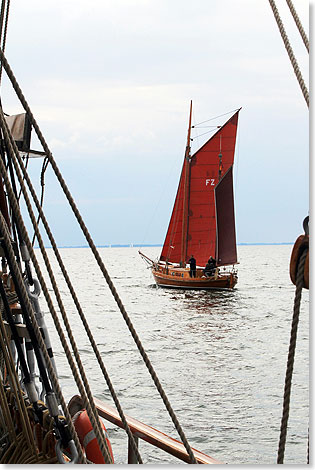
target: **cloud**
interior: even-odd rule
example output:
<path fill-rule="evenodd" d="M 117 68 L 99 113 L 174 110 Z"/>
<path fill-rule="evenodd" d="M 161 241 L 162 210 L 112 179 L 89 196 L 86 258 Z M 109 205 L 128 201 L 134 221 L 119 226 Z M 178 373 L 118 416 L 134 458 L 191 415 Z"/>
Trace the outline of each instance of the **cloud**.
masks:
<path fill-rule="evenodd" d="M 242 106 L 239 131 L 240 160 L 238 170 L 239 179 L 237 201 L 240 213 L 245 214 L 240 220 L 240 234 L 250 233 L 248 227 L 264 228 L 265 238 L 285 239 L 281 226 L 275 229 L 268 223 L 263 194 L 267 191 L 274 206 L 270 210 L 283 210 L 286 220 L 299 219 L 299 210 L 294 206 L 295 214 L 288 213 L 286 205 L 288 191 L 286 182 L 297 181 L 304 191 L 308 182 L 308 118 L 307 109 L 267 0 L 194 0 L 115 0 L 66 0 L 58 2 L 51 0 L 16 0 L 11 7 L 6 54 L 26 97 L 58 163 L 66 174 L 66 179 L 74 190 L 79 201 L 102 201 L 113 195 L 117 213 L 133 212 L 142 207 L 144 220 L 148 219 L 160 196 L 161 181 L 167 180 L 172 169 L 174 175 L 164 190 L 165 200 L 159 225 L 165 227 L 176 188 L 186 140 L 189 103 L 192 98 L 194 120 L 199 122 Z M 305 80 L 308 86 L 308 56 L 291 17 L 285 0 L 277 0 L 277 5 Z M 3 83 L 5 111 L 13 114 L 21 111 L 4 76 Z M 298 0 L 296 7 L 304 28 L 308 26 L 308 0 Z M 105 230 L 120 230 L 120 218 L 111 210 L 111 225 Z M 250 200 L 256 209 L 250 225 L 244 209 Z M 299 206 L 301 212 L 307 210 L 304 193 Z M 256 181 L 256 188 L 249 185 L 248 181 Z M 202 137 L 193 143 L 202 145 Z M 97 223 L 100 234 L 103 224 Z M 287 178 L 276 178 L 280 173 Z"/>

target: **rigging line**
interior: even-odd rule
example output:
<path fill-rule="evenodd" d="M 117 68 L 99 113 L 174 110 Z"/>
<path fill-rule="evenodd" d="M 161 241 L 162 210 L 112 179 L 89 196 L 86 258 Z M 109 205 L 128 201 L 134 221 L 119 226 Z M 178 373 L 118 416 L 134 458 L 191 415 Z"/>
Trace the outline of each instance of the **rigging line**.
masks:
<path fill-rule="evenodd" d="M 141 244 L 140 249 L 142 249 L 144 245 L 143 245 L 149 231 L 150 226 L 152 226 L 152 222 L 157 214 L 158 208 L 160 205 L 167 188 L 169 186 L 169 182 L 173 172 L 175 165 L 175 160 L 173 160 L 173 164 L 171 169 L 168 173 L 167 179 L 164 179 L 164 184 L 162 189 L 159 193 L 160 195 L 158 200 L 153 211 L 150 219 L 148 222 L 147 227 L 144 233 Z"/>
<path fill-rule="evenodd" d="M 92 334 L 77 297 L 58 250 L 57 246 L 39 202 L 35 191 L 31 181 L 26 171 L 26 168 L 18 151 L 17 150 L 16 155 L 20 168 L 23 173 L 23 179 L 15 159 L 13 161 L 16 172 L 31 218 L 40 246 L 47 269 L 50 276 L 59 305 L 69 337 L 72 335 L 71 328 L 66 315 L 57 286 L 52 275 L 52 270 L 47 257 L 45 249 L 41 241 L 39 231 L 35 221 L 35 217 L 30 208 L 31 208 L 24 182 L 24 180 L 28 183 L 29 189 L 42 221 L 58 262 L 63 274 L 81 319 L 84 326 L 105 379 L 123 423 L 131 444 L 139 463 L 143 463 L 135 442 L 133 434 L 131 432 L 121 406 L 102 359 Z M 75 343 L 73 338 L 72 346 L 75 354 L 76 348 Z M 80 369 L 79 359 L 77 354 L 76 359 Z M 44 171 L 46 170 L 49 162 L 45 163 Z M 78 385 L 82 397 L 85 396 Z M 73 365 L 69 362 L 70 366 L 73 371 Z M 80 368 L 83 380 L 84 382 L 84 376 Z M 90 400 L 92 395 L 88 393 Z M 88 388 L 86 382 L 84 387 Z M 44 288 L 42 284 L 43 291 L 45 295 Z M 93 406 L 94 401 L 92 397 Z M 40 275 L 38 274 L 39 280 Z"/>
<path fill-rule="evenodd" d="M 16 436 L 14 428 L 15 424 L 13 421 L 13 417 L 10 412 L 7 397 L 5 394 L 5 388 L 6 382 L 2 378 L 2 374 L 0 374 L 0 391 L 1 413 L 1 424 L 2 428 L 7 430 L 7 434 L 8 442 L 13 442 L 16 440 Z M 0 340 L 1 349 L 4 353 L 3 352 L 4 357 L 4 361 L 8 360 L 7 357 L 7 353 L 4 341 L 3 340 L 4 337 L 2 333 Z M 3 435 L 0 441 L 3 442 Z M 0 322 L 2 323 L 2 318 L 0 318 Z M 12 364 L 14 367 L 13 359 Z M 17 381 L 18 383 L 18 378 Z M 31 446 L 31 441 L 30 444 Z"/>
<path fill-rule="evenodd" d="M 162 386 L 150 361 L 137 333 L 122 302 L 91 236 L 87 228 L 63 177 L 38 125 L 10 67 L 1 49 L 0 50 L 0 59 L 2 60 L 4 68 L 11 83 L 21 103 L 28 115 L 39 140 L 49 160 L 57 178 L 82 231 L 89 245 L 97 263 L 109 287 L 123 317 L 135 342 L 161 397 L 168 412 L 190 458 L 191 463 L 197 463 L 196 459 L 179 422 L 173 410 Z"/>
<path fill-rule="evenodd" d="M 107 372 L 94 338 L 80 304 L 59 252 L 58 248 L 44 213 L 36 195 L 35 190 L 23 164 L 23 160 L 18 152 L 17 157 L 20 168 L 23 173 L 23 179 L 16 164 L 16 160 L 13 158 L 13 163 L 15 167 L 17 176 L 21 185 L 21 192 L 22 190 L 25 200 L 27 196 L 24 180 L 27 182 L 31 195 L 38 211 L 49 239 L 62 272 L 65 279 L 73 300 L 92 346 L 100 367 L 123 423 L 131 444 L 136 455 L 139 463 L 142 463 L 142 460 L 130 429 L 109 376 Z M 35 229 L 35 234 L 39 233 L 36 221 L 34 225 L 35 215 L 32 219 Z M 68 335 L 70 335 L 71 330 L 70 323 L 69 326 Z M 46 260 L 46 258 L 43 254 L 44 260 Z M 50 265 L 48 271 L 51 270 Z M 57 293 L 55 297 L 59 297 Z M 62 306 L 60 308 L 63 313 Z M 46 169 L 48 164 L 46 164 L 45 169 Z M 41 243 L 40 246 L 42 248 Z"/>
<path fill-rule="evenodd" d="M 54 370 L 44 341 L 36 320 L 24 283 L 21 273 L 15 260 L 15 255 L 10 244 L 10 235 L 4 230 L 3 234 L 7 239 L 7 247 L 12 263 L 15 274 L 21 289 L 23 300 L 26 305 L 31 318 L 36 337 L 42 351 L 50 377 L 53 383 L 54 389 L 56 392 L 72 434 L 74 440 L 81 460 L 85 462 L 84 456 L 66 404 Z M 40 281 L 44 292 L 48 295 L 50 302 L 49 307 L 53 308 L 53 306 L 46 287 L 36 258 L 33 250 L 21 215 L 20 210 L 11 186 L 2 159 L 0 159 L 0 170 L 6 186 L 9 200 L 15 215 L 16 219 L 19 224 L 24 241 L 25 241 Z M 8 145 L 9 151 L 12 155 L 13 150 L 5 120 L 0 111 L 0 119 L 2 128 L 4 132 L 4 137 Z M 12 140 L 14 146 L 17 153 L 18 151 L 15 142 Z M 0 212 L 0 222 L 2 219 Z"/>
<path fill-rule="evenodd" d="M 212 129 L 212 130 L 205 132 L 201 134 L 199 134 L 192 139 L 193 140 L 200 137 L 215 131 L 217 129 Z"/>
<path fill-rule="evenodd" d="M 210 126 L 198 126 L 195 125 L 191 127 L 196 129 L 211 128 L 218 128 L 222 126 L 214 126 L 216 125 Z"/>
<path fill-rule="evenodd" d="M 10 4 L 10 0 L 7 0 L 7 4 L 5 21 L 3 37 L 2 42 L 2 50 L 5 51 L 6 41 L 7 32 L 8 22 L 9 12 Z M 0 68 L 0 82 L 1 84 L 3 66 L 1 61 Z M 3 17 L 1 17 L 1 36 L 2 36 L 3 22 Z M 2 16 L 2 10 L 1 12 L 1 16 Z M 5 0 L 3 0 L 4 3 Z"/>
<path fill-rule="evenodd" d="M 293 68 L 299 84 L 304 97 L 308 107 L 309 107 L 309 94 L 302 75 L 296 60 L 284 27 L 280 16 L 274 0 L 269 0 L 270 5 L 274 15 L 279 30 L 286 49 Z"/>
<path fill-rule="evenodd" d="M 0 41 L 1 43 L 3 32 L 3 25 L 4 15 L 6 4 L 6 0 L 2 0 L 1 4 L 0 21 Z M 0 65 L 1 68 L 3 66 L 1 65 Z"/>
<path fill-rule="evenodd" d="M 10 347 L 10 343 L 6 329 L 3 323 L 3 319 L 1 317 L 0 326 L 1 332 L 0 339 L 1 349 L 5 354 L 5 362 L 8 374 L 10 378 L 10 387 L 12 392 L 15 397 L 15 402 L 20 413 L 23 431 L 30 449 L 33 449 L 34 453 L 36 453 L 35 444 L 33 439 L 31 439 L 32 431 L 22 392 L 19 382 L 19 378 L 15 370 L 14 363 Z M 16 435 L 13 424 L 11 422 L 11 414 L 9 410 L 9 416 L 8 429 L 11 436 L 11 442 L 16 442 Z M 7 401 L 4 397 L 5 394 L 2 385 L 1 387 L 2 391 L 1 392 L 5 410 L 8 411 L 8 406 Z M 8 413 L 4 412 L 4 416 Z M 12 432 L 13 433 L 13 439 L 12 440 Z M 3 407 L 2 412 L 3 414 Z"/>
<path fill-rule="evenodd" d="M 78 386 L 81 396 L 86 406 L 87 412 L 94 429 L 97 440 L 106 462 L 111 462 L 111 458 L 106 440 L 103 433 L 94 402 L 79 354 L 72 333 L 53 273 L 41 236 L 36 225 L 36 221 L 27 192 L 13 154 L 18 158 L 20 157 L 18 150 L 14 141 L 9 133 L 7 126 L 2 114 L 0 112 L 0 119 L 3 130 L 6 143 L 9 149 L 22 190 L 29 214 L 31 218 L 46 266 L 58 303 L 67 331 L 79 369 L 84 384 L 84 388 L 77 371 L 72 356 L 65 339 L 56 313 L 50 298 L 47 287 L 44 280 L 31 244 L 15 198 L 10 183 L 6 177 L 5 181 L 11 204 L 13 207 L 17 220 L 21 227 L 21 232 L 28 249 L 45 296 L 48 306 L 53 318 L 70 366 L 74 377 Z M 56 383 L 59 388 L 59 385 L 55 373 L 52 377 L 56 378 Z M 73 434 L 76 434 L 73 427 Z"/>
<path fill-rule="evenodd" d="M 214 117 L 196 124 L 195 125 L 194 127 L 198 126 L 205 123 L 216 119 L 235 112 L 240 109 L 238 108 L 234 110 L 228 112 Z"/>
<path fill-rule="evenodd" d="M 23 351 L 22 344 L 20 341 L 20 338 L 17 331 L 11 311 L 2 280 L 0 278 L 0 291 L 3 303 L 4 309 L 6 313 L 6 318 L 10 326 L 14 342 L 20 361 L 21 365 L 21 369 L 23 373 L 23 381 L 24 385 L 28 384 L 32 381 Z M 23 413 L 23 407 L 25 409 L 25 404 L 22 395 L 23 394 L 18 383 L 16 401 L 20 404 L 20 415 L 23 426 L 23 429 L 26 435 L 27 435 L 30 430 L 30 426 L 26 427 L 29 423 L 27 414 L 28 413 Z M 8 353 L 13 365 L 12 369 L 15 370 L 13 360 L 10 349 L 9 342 L 6 331 L 1 317 L 1 335 L 5 340 L 8 346 Z M 34 451 L 36 447 L 33 445 Z M 24 419 L 25 415 L 26 414 L 26 419 Z M 3 352 L 4 350 L 2 345 Z M 16 378 L 16 372 L 15 375 Z"/>
<path fill-rule="evenodd" d="M 306 48 L 309 53 L 309 42 L 308 38 L 300 21 L 297 13 L 291 0 L 286 0 L 289 8 L 297 27 L 299 31 Z"/>
<path fill-rule="evenodd" d="M 291 331 L 286 373 L 285 382 L 283 401 L 283 407 L 281 425 L 278 449 L 278 453 L 277 464 L 283 464 L 286 441 L 288 425 L 290 402 L 292 380 L 297 337 L 298 326 L 300 313 L 300 307 L 302 291 L 304 283 L 304 270 L 306 258 L 309 250 L 306 247 L 300 257 L 296 279 L 296 287 L 292 320 L 291 325 Z"/>

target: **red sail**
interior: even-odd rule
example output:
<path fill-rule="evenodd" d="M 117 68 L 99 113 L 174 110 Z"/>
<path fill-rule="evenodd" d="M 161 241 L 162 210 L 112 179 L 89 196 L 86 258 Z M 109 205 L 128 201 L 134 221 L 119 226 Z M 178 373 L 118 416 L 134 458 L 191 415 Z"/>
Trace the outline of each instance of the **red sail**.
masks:
<path fill-rule="evenodd" d="M 219 181 L 219 171 L 221 166 L 221 179 L 229 168 L 233 165 L 238 118 L 238 110 L 189 160 L 185 159 L 173 210 L 161 255 L 160 260 L 176 263 L 187 261 L 193 254 L 199 266 L 205 266 L 210 256 L 216 257 L 216 222 L 214 188 Z M 183 224 L 184 204 L 185 165 L 188 165 L 189 178 L 188 189 L 188 222 Z M 183 237 L 183 227 L 187 232 L 187 246 L 185 247 L 186 259 L 181 261 L 182 249 L 181 245 Z M 222 163 L 220 166 L 220 153 L 222 157 Z"/>
<path fill-rule="evenodd" d="M 216 187 L 215 190 L 216 214 L 217 222 L 217 244 L 216 255 L 217 265 L 219 266 L 235 264 L 237 261 L 236 240 L 235 227 L 234 202 L 233 187 L 233 178 L 232 165 L 227 171 Z"/>

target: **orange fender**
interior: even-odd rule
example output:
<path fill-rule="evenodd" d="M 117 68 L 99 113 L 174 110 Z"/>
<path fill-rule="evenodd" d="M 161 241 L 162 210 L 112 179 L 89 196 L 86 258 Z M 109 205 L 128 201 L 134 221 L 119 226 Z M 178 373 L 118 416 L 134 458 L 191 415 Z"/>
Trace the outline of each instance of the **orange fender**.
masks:
<path fill-rule="evenodd" d="M 86 410 L 84 409 L 75 414 L 73 418 L 73 423 L 79 438 L 81 444 L 85 451 L 87 459 L 91 461 L 96 464 L 104 464 L 106 463 L 103 456 L 98 444 L 94 431 Z M 114 463 L 114 459 L 112 450 L 107 431 L 101 419 L 100 422 L 105 435 L 110 454 L 112 458 L 112 462 Z"/>

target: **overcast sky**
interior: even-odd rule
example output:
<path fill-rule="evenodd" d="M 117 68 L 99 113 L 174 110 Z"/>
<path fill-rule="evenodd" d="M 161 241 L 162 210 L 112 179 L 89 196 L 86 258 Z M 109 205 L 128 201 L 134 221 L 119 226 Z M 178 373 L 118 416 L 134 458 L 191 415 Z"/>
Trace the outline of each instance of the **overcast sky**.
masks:
<path fill-rule="evenodd" d="M 302 221 L 309 211 L 308 190 L 309 167 L 308 128 L 308 110 L 277 28 L 268 0 L 61 0 L 13 0 L 11 5 L 6 50 L 6 56 L 13 70 L 92 235 L 97 245 L 136 243 L 144 244 L 163 243 L 175 196 L 185 148 L 188 122 L 189 102 L 193 100 L 193 124 L 227 113 L 241 107 L 235 166 L 235 190 L 237 242 L 293 242 L 302 231 Z M 56 188 L 51 171 L 47 171 L 45 192 L 45 211 L 54 228 L 58 245 L 84 245 L 84 239 L 75 227 L 62 195 Z M 304 78 L 308 87 L 308 54 L 291 16 L 285 0 L 275 0 Z M 22 111 L 4 78 L 4 110 L 11 115 Z M 300 0 L 293 2 L 308 35 L 308 0 Z M 210 134 L 197 138 L 195 133 L 192 150 L 197 149 Z M 39 173 L 41 161 L 31 161 L 34 174 Z M 215 120 L 214 124 L 222 124 L 228 115 Z M 33 147 L 40 148 L 34 139 Z"/>

